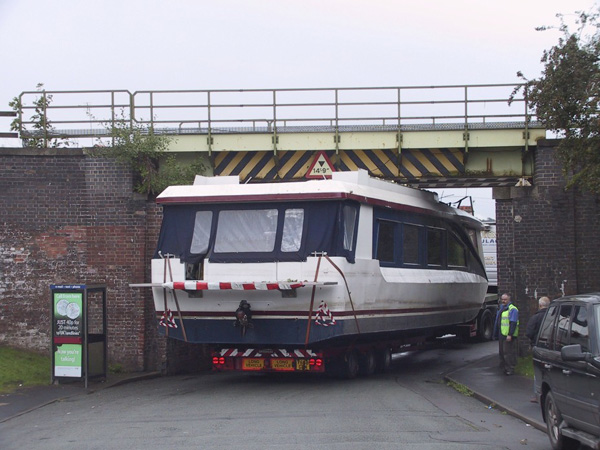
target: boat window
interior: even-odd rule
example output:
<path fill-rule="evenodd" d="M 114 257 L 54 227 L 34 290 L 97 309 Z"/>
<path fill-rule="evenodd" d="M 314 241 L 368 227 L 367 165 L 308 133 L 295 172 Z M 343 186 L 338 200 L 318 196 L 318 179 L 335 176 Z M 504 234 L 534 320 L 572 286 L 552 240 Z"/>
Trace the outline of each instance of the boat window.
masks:
<path fill-rule="evenodd" d="M 264 209 L 262 210 L 225 210 L 219 212 L 217 229 L 214 249 L 216 253 L 255 252 L 272 252 L 274 249 L 277 226 L 277 221 L 278 213 L 277 209 Z"/>
<path fill-rule="evenodd" d="M 379 221 L 378 224 L 377 253 L 377 259 L 381 262 L 394 262 L 394 247 L 395 249 L 394 234 L 395 224 L 387 221 Z"/>
<path fill-rule="evenodd" d="M 356 225 L 357 209 L 351 206 L 346 205 L 343 207 L 344 225 L 344 237 L 343 248 L 346 250 L 352 251 L 353 249 L 355 229 Z"/>
<path fill-rule="evenodd" d="M 419 227 L 414 225 L 407 224 L 403 224 L 402 248 L 403 250 L 403 264 L 419 264 Z"/>
<path fill-rule="evenodd" d="M 469 237 L 475 248 L 479 248 L 479 244 L 478 243 L 479 239 L 478 238 L 478 234 L 476 230 L 469 228 L 467 230 Z"/>
<path fill-rule="evenodd" d="M 427 228 L 427 265 L 432 266 L 442 266 L 443 235 L 443 230 L 438 229 Z"/>
<path fill-rule="evenodd" d="M 284 252 L 295 252 L 299 250 L 301 246 L 304 222 L 304 209 L 286 209 L 285 211 L 281 249 Z"/>
<path fill-rule="evenodd" d="M 453 233 L 449 233 L 448 248 L 448 266 L 455 266 L 466 267 L 466 250 L 464 246 Z"/>
<path fill-rule="evenodd" d="M 190 248 L 190 253 L 195 254 L 205 254 L 208 249 L 211 230 L 213 212 L 211 211 L 196 211 L 194 226 L 192 241 Z"/>

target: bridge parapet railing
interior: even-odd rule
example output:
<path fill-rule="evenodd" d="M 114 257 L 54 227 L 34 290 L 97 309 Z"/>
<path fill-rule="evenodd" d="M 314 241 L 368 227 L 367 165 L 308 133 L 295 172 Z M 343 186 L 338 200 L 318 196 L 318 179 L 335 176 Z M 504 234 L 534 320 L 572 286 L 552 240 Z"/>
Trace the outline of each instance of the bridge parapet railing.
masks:
<path fill-rule="evenodd" d="M 143 130 L 176 135 L 191 134 L 254 133 L 329 132 L 341 133 L 347 131 L 413 131 L 509 128 L 525 129 L 540 126 L 530 111 L 527 99 L 521 95 L 508 102 L 515 84 L 484 84 L 474 85 L 330 88 L 206 90 L 151 90 L 131 92 L 127 90 L 27 91 L 20 94 L 19 133 L 20 138 L 37 137 L 48 139 L 59 137 L 79 139 L 88 138 L 102 141 L 110 137 L 112 129 L 117 122 L 124 121 Z"/>

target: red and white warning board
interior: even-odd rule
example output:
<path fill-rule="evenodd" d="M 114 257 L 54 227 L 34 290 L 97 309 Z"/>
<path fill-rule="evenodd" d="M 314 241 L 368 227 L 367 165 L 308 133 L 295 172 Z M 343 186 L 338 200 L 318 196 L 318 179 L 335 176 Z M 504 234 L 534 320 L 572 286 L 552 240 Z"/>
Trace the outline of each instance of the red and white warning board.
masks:
<path fill-rule="evenodd" d="M 315 158 L 307 172 L 306 178 L 330 178 L 334 170 L 333 165 L 328 157 L 324 151 L 321 151 L 316 154 Z"/>

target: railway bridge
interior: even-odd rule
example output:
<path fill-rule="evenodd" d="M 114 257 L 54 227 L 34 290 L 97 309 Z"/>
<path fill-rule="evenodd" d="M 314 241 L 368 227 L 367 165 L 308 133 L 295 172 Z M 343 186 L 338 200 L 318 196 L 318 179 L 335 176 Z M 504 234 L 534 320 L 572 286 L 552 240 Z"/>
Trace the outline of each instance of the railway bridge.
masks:
<path fill-rule="evenodd" d="M 332 170 L 368 170 L 371 175 L 421 187 L 514 186 L 519 180 L 533 176 L 533 153 L 538 139 L 545 137 L 545 130 L 528 111 L 527 99 L 518 96 L 508 102 L 515 85 L 465 85 L 452 86 L 353 88 L 151 91 L 31 91 L 20 94 L 19 137 L 43 139 L 46 143 L 56 139 L 73 139 L 80 145 L 110 145 L 111 130 L 120 123 L 129 122 L 140 130 L 169 135 L 171 139 L 168 151 L 188 159 L 205 159 L 212 175 L 238 175 L 243 182 L 289 180 L 326 176 Z M 40 127 L 35 105 L 41 98 L 46 124 Z"/>
<path fill-rule="evenodd" d="M 139 359 L 149 344 L 141 337 L 152 333 L 153 326 L 143 325 L 143 314 L 133 317 L 125 305 L 139 311 L 139 294 L 131 294 L 125 286 L 132 281 L 142 281 L 146 261 L 138 248 L 146 248 L 145 259 L 151 253 L 156 211 L 152 201 L 142 204 L 127 191 L 125 172 L 114 173 L 87 157 L 86 147 L 111 145 L 113 128 L 126 124 L 142 132 L 170 136 L 168 151 L 183 161 L 202 161 L 207 169 L 205 175 L 237 175 L 245 183 L 326 177 L 334 170 L 366 169 L 374 176 L 421 188 L 492 187 L 496 204 L 499 291 L 511 292 L 521 312 L 522 325 L 537 310 L 537 297 L 600 290 L 596 267 L 600 266 L 600 209 L 597 198 L 566 189 L 561 167 L 554 158 L 555 141 L 546 139 L 546 131 L 528 107 L 527 98 L 517 96 L 509 102 L 514 85 L 468 85 L 411 87 L 160 91 L 33 91 L 20 94 L 18 138 L 34 140 L 42 149 L 0 148 L 0 206 L 4 214 L 0 226 L 0 270 L 5 276 L 0 288 L 7 298 L 24 298 L 14 310 L 7 308 L 5 316 L 13 318 L 7 328 L 12 335 L 21 333 L 16 324 L 27 324 L 23 339 L 31 339 L 29 319 L 50 283 L 74 283 L 89 278 L 110 280 L 115 306 L 122 319 L 113 318 L 114 346 L 121 346 L 125 356 L 132 347 L 130 367 L 137 371 L 149 365 Z M 125 332 L 121 322 L 135 325 L 136 338 Z M 54 148 L 61 139 L 68 139 L 76 148 Z M 132 346 L 120 341 L 137 339 Z M 37 267 L 35 275 L 26 268 Z"/>

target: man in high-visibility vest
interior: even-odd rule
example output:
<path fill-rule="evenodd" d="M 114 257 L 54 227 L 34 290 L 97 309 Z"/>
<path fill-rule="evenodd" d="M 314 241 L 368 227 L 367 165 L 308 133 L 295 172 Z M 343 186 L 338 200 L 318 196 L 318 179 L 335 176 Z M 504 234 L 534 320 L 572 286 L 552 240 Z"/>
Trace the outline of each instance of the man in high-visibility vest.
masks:
<path fill-rule="evenodd" d="M 500 366 L 506 375 L 513 375 L 517 360 L 519 325 L 518 311 L 517 307 L 513 305 L 509 294 L 506 293 L 501 296 L 501 306 L 496 317 L 495 330 L 494 334 L 498 336 L 499 340 L 499 346 Z"/>

